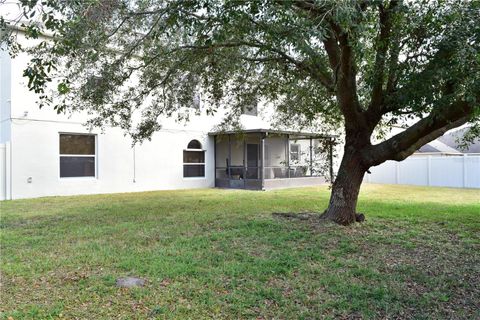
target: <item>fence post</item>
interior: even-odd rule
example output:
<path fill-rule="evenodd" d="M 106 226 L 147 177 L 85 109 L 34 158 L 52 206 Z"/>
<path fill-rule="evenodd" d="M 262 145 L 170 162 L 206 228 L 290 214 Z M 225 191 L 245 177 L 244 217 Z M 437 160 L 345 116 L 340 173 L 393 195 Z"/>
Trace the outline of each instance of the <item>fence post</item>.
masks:
<path fill-rule="evenodd" d="M 467 172 L 466 157 L 468 156 L 465 154 L 463 154 L 463 188 L 466 188 Z"/>

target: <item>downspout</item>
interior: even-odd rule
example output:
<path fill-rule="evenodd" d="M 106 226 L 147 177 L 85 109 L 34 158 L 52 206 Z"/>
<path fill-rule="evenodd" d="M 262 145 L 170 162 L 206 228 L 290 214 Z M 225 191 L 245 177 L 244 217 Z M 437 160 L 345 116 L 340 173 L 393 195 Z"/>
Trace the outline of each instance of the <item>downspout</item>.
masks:
<path fill-rule="evenodd" d="M 228 138 L 228 153 L 227 170 L 229 182 L 229 186 L 230 186 L 231 174 L 231 168 L 230 170 L 231 162 L 231 136 L 229 133 Z"/>
<path fill-rule="evenodd" d="M 289 142 L 290 136 L 288 135 L 286 135 L 285 146 L 286 157 L 287 167 L 287 178 L 289 178 L 291 177 L 290 170 L 290 146 Z"/>
<path fill-rule="evenodd" d="M 216 181 L 217 173 L 216 174 L 217 166 L 217 136 L 215 135 L 213 136 L 214 140 L 214 187 L 218 186 L 217 185 Z"/>
<path fill-rule="evenodd" d="M 265 181 L 264 174 L 265 168 L 264 164 L 265 156 L 264 157 L 265 149 L 265 141 L 266 135 L 267 134 L 263 133 L 261 139 L 261 156 L 260 171 L 261 185 L 261 189 L 264 190 L 265 190 L 265 186 L 264 179 Z"/>
<path fill-rule="evenodd" d="M 243 143 L 243 180 L 244 190 L 246 187 L 246 176 L 247 172 L 246 165 L 247 165 L 246 160 L 247 149 L 246 145 L 245 134 L 242 135 Z"/>

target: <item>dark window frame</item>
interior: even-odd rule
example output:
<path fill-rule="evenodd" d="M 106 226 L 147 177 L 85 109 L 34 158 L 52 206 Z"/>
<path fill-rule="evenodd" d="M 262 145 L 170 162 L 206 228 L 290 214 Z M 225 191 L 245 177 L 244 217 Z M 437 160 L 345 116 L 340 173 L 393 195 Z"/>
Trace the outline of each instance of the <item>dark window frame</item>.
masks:
<path fill-rule="evenodd" d="M 97 179 L 97 167 L 98 169 L 97 160 L 97 153 L 98 143 L 96 134 L 84 133 L 59 132 L 58 136 L 58 140 L 59 146 L 58 144 L 59 160 L 59 179 Z M 89 153 L 85 154 L 86 153 L 62 153 L 61 147 L 62 141 L 61 137 L 66 135 L 73 136 L 90 136 L 94 138 L 93 154 Z M 64 160 L 67 158 L 78 160 L 80 158 L 90 159 L 90 162 L 93 158 L 93 175 L 66 175 L 65 172 L 62 176 L 62 159 Z"/>
<path fill-rule="evenodd" d="M 183 178 L 205 178 L 206 176 L 205 171 L 206 167 L 205 152 L 206 150 L 202 149 L 202 144 L 197 139 L 192 139 L 188 144 L 186 149 L 183 150 Z M 199 160 L 203 159 L 203 162 L 185 162 L 186 158 L 186 153 L 199 153 Z M 199 174 L 188 174 L 188 170 L 198 166 L 199 170 Z M 190 148 L 192 147 L 201 147 L 199 148 Z M 194 145 L 191 144 L 194 143 Z"/>

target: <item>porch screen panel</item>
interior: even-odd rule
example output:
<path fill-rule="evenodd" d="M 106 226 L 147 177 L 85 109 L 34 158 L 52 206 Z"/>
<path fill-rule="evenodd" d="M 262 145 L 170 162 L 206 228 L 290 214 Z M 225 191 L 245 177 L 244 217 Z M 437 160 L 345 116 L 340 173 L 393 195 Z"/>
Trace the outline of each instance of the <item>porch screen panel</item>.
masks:
<path fill-rule="evenodd" d="M 220 135 L 216 137 L 216 162 L 215 160 L 216 166 L 216 179 L 227 179 L 228 177 L 227 167 L 229 151 L 228 150 L 228 135 Z"/>
<path fill-rule="evenodd" d="M 319 176 L 328 177 L 330 168 L 329 161 L 329 151 L 328 146 L 323 139 L 313 139 L 312 157 L 313 161 L 312 165 L 313 169 L 313 176 Z"/>
<path fill-rule="evenodd" d="M 259 179 L 259 172 L 258 172 L 260 160 L 259 162 L 259 158 L 260 154 L 259 149 L 260 145 L 257 143 L 247 143 L 246 148 L 247 146 L 246 155 L 246 166 L 247 164 L 246 173 L 246 179 Z"/>
<path fill-rule="evenodd" d="M 287 169 L 287 158 L 286 141 L 284 136 L 270 136 L 265 138 L 264 153 L 265 151 L 264 158 L 265 163 L 264 168 L 264 175 L 265 179 L 285 178 L 288 176 Z"/>
<path fill-rule="evenodd" d="M 235 180 L 244 180 L 244 144 L 243 137 L 239 136 L 232 135 L 230 144 L 231 152 L 230 167 L 229 165 L 230 175 L 230 179 Z"/>
<path fill-rule="evenodd" d="M 300 139 L 296 140 L 290 140 L 289 142 L 290 154 L 289 152 L 290 160 L 289 162 L 290 166 L 290 177 L 301 177 L 310 176 L 310 139 Z"/>
<path fill-rule="evenodd" d="M 260 168 L 262 165 L 261 153 L 261 149 L 262 133 L 250 133 L 245 136 L 245 141 L 246 151 L 245 149 L 246 157 L 245 162 L 246 168 L 246 172 L 245 174 L 247 179 L 255 180 L 260 179 L 261 174 L 260 172 Z"/>
<path fill-rule="evenodd" d="M 243 138 L 239 137 L 232 136 L 231 139 L 231 166 L 238 166 L 243 167 L 244 163 L 244 143 Z"/>

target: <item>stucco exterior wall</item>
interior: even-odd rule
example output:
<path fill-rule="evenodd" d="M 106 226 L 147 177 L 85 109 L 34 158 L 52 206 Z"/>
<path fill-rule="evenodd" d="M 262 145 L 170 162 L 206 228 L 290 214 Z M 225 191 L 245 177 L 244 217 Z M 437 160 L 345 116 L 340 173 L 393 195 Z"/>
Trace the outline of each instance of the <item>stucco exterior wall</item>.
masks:
<path fill-rule="evenodd" d="M 104 133 L 97 131 L 88 132 L 83 125 L 70 123 L 23 120 L 14 120 L 12 127 L 12 133 L 11 156 L 12 160 L 11 171 L 12 180 L 11 185 L 11 195 L 13 199 L 60 195 L 89 194 L 157 190 L 214 187 L 214 178 L 213 139 L 203 132 L 197 131 L 165 130 L 155 133 L 151 140 L 132 147 L 131 140 L 123 135 L 120 129 L 110 128 Z M 59 143 L 59 133 L 91 133 L 96 134 L 96 177 L 60 178 Z M 183 178 L 183 151 L 191 139 L 198 139 L 206 151 L 206 160 L 205 177 L 197 178 Z"/>

